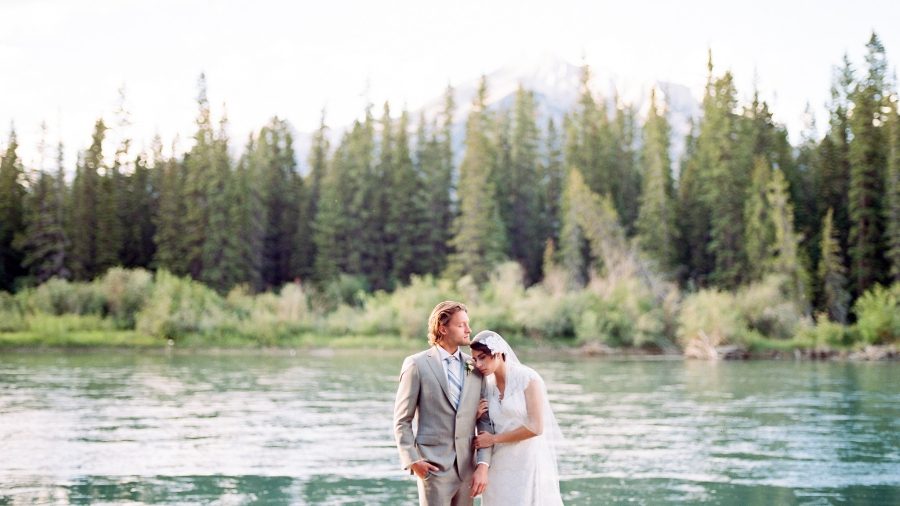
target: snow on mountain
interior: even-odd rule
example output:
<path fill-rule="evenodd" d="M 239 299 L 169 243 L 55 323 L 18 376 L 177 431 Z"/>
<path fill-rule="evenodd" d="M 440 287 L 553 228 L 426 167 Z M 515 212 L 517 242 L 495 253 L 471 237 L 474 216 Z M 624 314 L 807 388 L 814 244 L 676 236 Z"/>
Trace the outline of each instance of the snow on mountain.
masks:
<path fill-rule="evenodd" d="M 509 108 L 513 106 L 516 91 L 520 85 L 534 92 L 539 124 L 543 130 L 548 119 L 552 117 L 560 133 L 564 114 L 573 108 L 580 94 L 581 67 L 554 56 L 541 56 L 532 61 L 506 65 L 486 75 L 488 92 L 488 107 L 493 110 Z M 686 85 L 657 80 L 645 81 L 629 80 L 607 69 L 592 67 L 591 86 L 597 100 L 605 100 L 610 111 L 614 110 L 616 95 L 623 103 L 635 106 L 641 123 L 648 113 L 650 90 L 656 88 L 658 98 L 666 100 L 671 131 L 671 152 L 673 164 L 676 168 L 684 148 L 684 141 L 690 130 L 690 120 L 700 116 L 700 104 Z M 465 137 L 465 123 L 482 77 L 478 76 L 454 85 L 454 151 L 459 161 L 463 153 Z M 443 90 L 437 90 L 434 98 L 409 114 L 414 123 L 422 112 L 428 120 L 436 118 L 444 108 Z M 302 153 L 297 152 L 301 165 L 306 165 L 306 154 L 310 144 L 297 142 Z M 332 129 L 332 142 L 335 146 L 344 129 Z M 311 138 L 310 134 L 299 133 L 300 138 Z"/>

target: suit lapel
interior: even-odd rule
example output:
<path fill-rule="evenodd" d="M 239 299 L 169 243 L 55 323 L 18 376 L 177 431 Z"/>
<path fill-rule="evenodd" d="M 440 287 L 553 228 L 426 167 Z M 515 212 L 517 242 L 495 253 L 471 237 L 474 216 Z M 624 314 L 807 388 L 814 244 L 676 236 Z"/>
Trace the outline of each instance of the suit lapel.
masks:
<path fill-rule="evenodd" d="M 471 358 L 470 356 L 464 353 L 461 353 L 462 358 L 464 366 L 463 367 L 463 374 L 462 378 L 463 382 L 463 388 L 461 393 L 460 408 L 461 410 L 465 404 L 465 400 L 467 395 L 471 395 L 470 391 L 472 390 L 470 384 L 474 385 L 478 383 L 469 376 L 471 375 L 465 365 Z"/>
<path fill-rule="evenodd" d="M 450 395 L 445 371 L 441 362 L 440 355 L 435 347 L 432 347 L 428 355 L 428 359 L 427 361 L 446 397 L 451 406 L 453 405 Z"/>

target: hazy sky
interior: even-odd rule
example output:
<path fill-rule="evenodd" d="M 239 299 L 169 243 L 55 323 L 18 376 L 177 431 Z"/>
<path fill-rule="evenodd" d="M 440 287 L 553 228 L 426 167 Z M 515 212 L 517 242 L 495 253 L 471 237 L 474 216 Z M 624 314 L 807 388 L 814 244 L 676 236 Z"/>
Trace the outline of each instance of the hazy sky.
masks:
<path fill-rule="evenodd" d="M 232 140 L 242 146 L 248 133 L 276 114 L 289 120 L 300 132 L 314 129 L 324 106 L 329 124 L 344 125 L 362 112 L 366 97 L 377 105 L 389 98 L 394 106 L 414 109 L 450 85 L 538 55 L 557 55 L 577 65 L 583 61 L 633 80 L 656 78 L 686 84 L 699 99 L 706 77 L 706 48 L 712 48 L 717 67 L 734 71 L 742 98 L 751 95 L 754 80 L 780 120 L 796 132 L 807 100 L 821 115 L 828 97 L 832 69 L 847 52 L 853 62 L 860 62 L 872 29 L 882 38 L 893 70 L 900 59 L 900 5 L 897 1 L 688 1 L 462 0 L 439 2 L 424 0 L 215 1 L 183 0 L 0 0 L 0 145 L 5 145 L 9 122 L 14 121 L 26 163 L 36 163 L 40 122 L 47 121 L 51 145 L 61 136 L 67 147 L 67 166 L 74 164 L 74 152 L 88 147 L 94 121 L 101 116 L 113 123 L 119 87 L 126 86 L 126 104 L 133 124 L 131 134 L 140 150 L 158 132 L 168 144 L 178 132 L 184 149 L 193 130 L 197 78 L 201 71 L 207 74 L 210 100 L 217 116 L 226 102 Z"/>

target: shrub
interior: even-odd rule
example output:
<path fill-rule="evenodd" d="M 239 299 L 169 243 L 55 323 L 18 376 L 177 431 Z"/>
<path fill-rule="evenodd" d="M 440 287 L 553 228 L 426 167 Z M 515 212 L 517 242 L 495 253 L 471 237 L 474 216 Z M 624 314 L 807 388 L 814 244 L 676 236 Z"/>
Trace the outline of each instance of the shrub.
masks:
<path fill-rule="evenodd" d="M 525 334 L 531 337 L 551 338 L 558 337 L 571 337 L 575 335 L 575 325 L 581 312 L 579 306 L 582 297 L 577 293 L 571 293 L 553 294 L 543 283 L 527 289 L 524 297 L 512 310 L 512 317 L 524 330 Z"/>
<path fill-rule="evenodd" d="M 0 332 L 11 332 L 24 330 L 26 325 L 19 302 L 14 296 L 6 292 L 0 291 Z"/>
<path fill-rule="evenodd" d="M 205 333 L 225 327 L 234 327 L 237 319 L 228 309 L 223 300 L 216 292 L 202 284 L 185 278 L 180 278 L 165 271 L 158 271 L 152 291 L 146 303 L 136 317 L 136 327 L 139 332 L 157 337 L 172 338 L 180 338 L 190 333 Z"/>
<path fill-rule="evenodd" d="M 99 292 L 104 296 L 107 313 L 115 322 L 118 328 L 125 329 L 134 328 L 136 315 L 140 311 L 152 289 L 153 278 L 151 273 L 143 269 L 136 269 L 130 270 L 116 267 L 107 271 L 99 283 Z"/>
<path fill-rule="evenodd" d="M 338 277 L 318 287 L 314 297 L 316 306 L 320 307 L 323 313 L 331 312 L 341 304 L 349 305 L 355 307 L 361 307 L 364 300 L 369 289 L 368 281 L 362 276 L 355 276 L 341 273 Z"/>
<path fill-rule="evenodd" d="M 488 282 L 482 287 L 478 296 L 474 297 L 474 302 L 468 303 L 475 332 L 485 329 L 489 329 L 506 336 L 517 336 L 524 333 L 524 327 L 515 317 L 517 307 L 525 297 L 524 276 L 524 270 L 517 262 L 505 262 L 496 267 L 489 278 Z"/>
<path fill-rule="evenodd" d="M 804 325 L 799 332 L 799 340 L 810 342 L 815 347 L 846 347 L 853 344 L 853 335 L 846 327 L 838 323 L 829 320 L 827 313 L 819 313 L 816 317 L 816 321 L 815 325 Z"/>
<path fill-rule="evenodd" d="M 72 283 L 66 280 L 58 278 L 53 278 L 34 289 L 21 292 L 21 295 L 26 302 L 26 308 L 28 312 L 56 315 L 72 314 L 85 315 L 90 314 L 103 315 L 106 307 L 106 299 L 96 283 Z"/>
<path fill-rule="evenodd" d="M 789 295 L 786 290 L 786 279 L 781 276 L 771 275 L 759 282 L 751 284 L 737 291 L 735 295 L 735 303 L 749 329 L 756 331 L 767 338 L 789 339 L 795 336 L 800 325 L 804 323 L 811 323 L 808 318 L 804 316 L 797 304 Z"/>
<path fill-rule="evenodd" d="M 575 325 L 575 334 L 580 342 L 597 341 L 614 347 L 629 346 L 644 346 L 652 344 L 662 345 L 666 340 L 665 332 L 666 326 L 664 309 L 656 300 L 651 291 L 634 276 L 595 278 L 588 286 L 571 304 L 573 312 L 571 317 Z"/>
<path fill-rule="evenodd" d="M 864 342 L 870 344 L 881 344 L 892 343 L 900 339 L 900 283 L 894 283 L 889 289 L 877 284 L 861 296 L 854 305 L 854 311 L 857 316 L 855 330 Z"/>
<path fill-rule="evenodd" d="M 742 342 L 747 335 L 745 323 L 735 302 L 733 294 L 712 289 L 706 289 L 690 295 L 683 300 L 681 313 L 678 318 L 678 324 L 676 333 L 679 343 L 685 346 L 691 341 L 705 335 L 709 340 L 708 344 L 715 346 L 725 344 Z"/>

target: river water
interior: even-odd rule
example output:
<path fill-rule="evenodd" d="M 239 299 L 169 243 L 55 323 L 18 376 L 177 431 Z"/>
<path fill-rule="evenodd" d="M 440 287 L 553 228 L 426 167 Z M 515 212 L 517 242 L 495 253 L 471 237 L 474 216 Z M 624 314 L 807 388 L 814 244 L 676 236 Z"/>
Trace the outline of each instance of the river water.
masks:
<path fill-rule="evenodd" d="M 0 353 L 0 504 L 261 504 L 374 505 L 416 504 L 415 481 L 400 469 L 391 431 L 391 412 L 402 354 L 351 352 L 325 353 L 136 354 L 123 352 L 39 353 Z M 674 360 L 606 360 L 525 354 L 523 360 L 543 375 L 566 441 L 560 459 L 561 489 L 567 505 L 703 503 L 708 504 L 900 504 L 900 365 L 889 363 L 835 363 L 770 361 L 715 363 Z"/>

